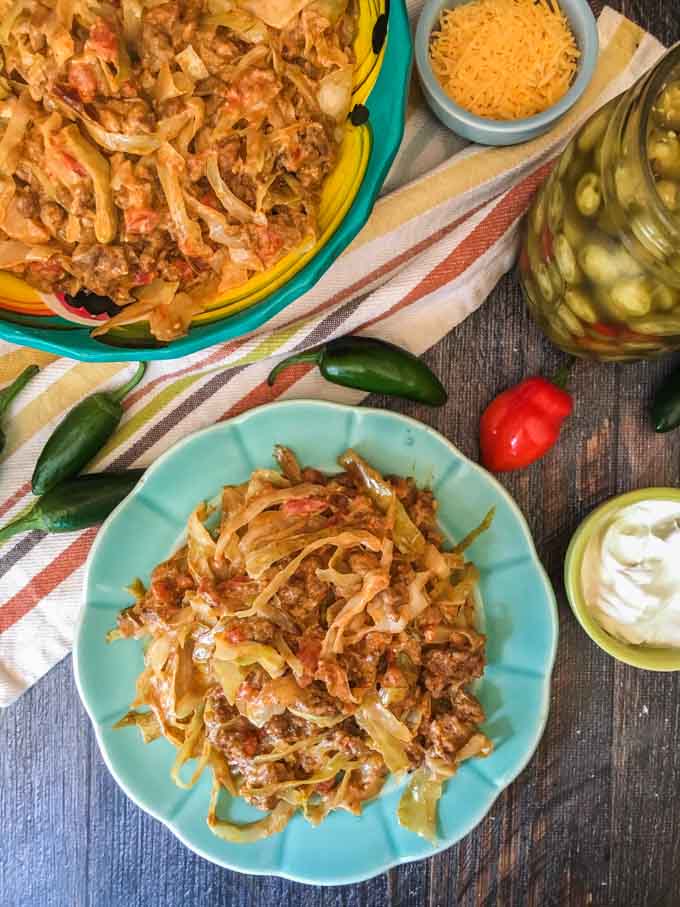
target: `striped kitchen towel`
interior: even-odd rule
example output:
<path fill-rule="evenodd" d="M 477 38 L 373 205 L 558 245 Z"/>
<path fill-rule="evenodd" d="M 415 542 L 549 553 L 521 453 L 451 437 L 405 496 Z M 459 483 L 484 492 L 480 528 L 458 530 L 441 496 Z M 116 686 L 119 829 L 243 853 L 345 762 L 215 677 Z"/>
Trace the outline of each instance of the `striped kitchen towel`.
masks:
<path fill-rule="evenodd" d="M 358 330 L 391 340 L 421 355 L 479 306 L 515 260 L 518 223 L 533 192 L 576 127 L 596 108 L 634 82 L 664 51 L 660 44 L 618 13 L 606 8 L 599 18 L 601 54 L 594 80 L 575 109 L 548 135 L 522 146 L 492 149 L 466 145 L 434 121 L 422 101 L 414 79 L 403 144 L 367 226 L 316 287 L 257 332 L 173 362 L 151 363 L 144 380 L 125 401 L 126 413 L 120 428 L 91 466 L 92 470 L 146 466 L 184 435 L 257 405 L 281 398 L 314 397 L 357 403 L 363 394 L 328 385 L 305 365 L 287 371 L 271 390 L 265 382 L 274 357 Z M 34 531 L 0 546 L 0 706 L 9 704 L 69 652 L 78 611 L 86 559 L 97 529 L 53 537 Z M 135 369 L 131 364 L 84 364 L 0 342 L 0 385 L 10 380 L 31 361 L 43 367 L 8 413 L 7 445 L 0 462 L 0 522 L 19 515 L 31 503 L 29 477 L 45 440 L 69 408 L 91 391 L 117 386 Z M 421 0 L 408 5 L 415 21 Z"/>

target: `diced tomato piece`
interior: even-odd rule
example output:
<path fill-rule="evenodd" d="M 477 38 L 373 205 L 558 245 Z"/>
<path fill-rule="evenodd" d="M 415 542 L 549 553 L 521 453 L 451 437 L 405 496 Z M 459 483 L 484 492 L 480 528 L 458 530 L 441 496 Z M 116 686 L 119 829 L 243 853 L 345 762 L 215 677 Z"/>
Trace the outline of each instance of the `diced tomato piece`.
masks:
<path fill-rule="evenodd" d="M 256 226 L 256 241 L 258 254 L 267 261 L 276 256 L 280 250 L 283 244 L 283 239 L 275 229 L 267 226 Z"/>
<path fill-rule="evenodd" d="M 59 278 L 63 275 L 63 269 L 59 263 L 55 261 L 47 261 L 38 262 L 29 262 L 28 269 L 34 276 L 49 280 L 55 280 Z"/>
<path fill-rule="evenodd" d="M 225 631 L 225 637 L 228 642 L 233 645 L 237 645 L 243 642 L 248 638 L 245 629 L 240 626 L 236 626 Z"/>
<path fill-rule="evenodd" d="M 83 166 L 72 156 L 66 152 L 62 152 L 62 158 L 64 163 L 67 168 L 81 176 L 86 176 L 87 173 Z"/>
<path fill-rule="evenodd" d="M 303 637 L 301 641 L 297 656 L 304 668 L 305 673 L 303 678 L 298 678 L 299 685 L 303 686 L 308 686 L 312 681 L 315 673 L 318 667 L 319 659 L 321 652 L 321 641 L 314 637 Z"/>
<path fill-rule="evenodd" d="M 287 515 L 306 515 L 321 512 L 329 506 L 326 500 L 314 498 L 302 498 L 285 501 L 282 507 L 282 512 Z"/>
<path fill-rule="evenodd" d="M 124 213 L 126 230 L 132 233 L 145 234 L 152 232 L 158 225 L 160 218 L 159 213 L 150 209 L 144 208 L 136 208 L 133 207 L 125 209 Z"/>
<path fill-rule="evenodd" d="M 335 777 L 327 780 L 328 781 L 318 783 L 315 787 L 316 791 L 320 793 L 326 793 L 332 790 L 336 785 L 336 781 Z"/>
<path fill-rule="evenodd" d="M 118 39 L 115 32 L 105 20 L 98 18 L 90 29 L 89 42 L 91 46 L 101 57 L 105 61 L 114 63 L 118 61 L 119 51 Z"/>
<path fill-rule="evenodd" d="M 146 271 L 139 271 L 134 277 L 134 286 L 143 286 L 147 285 L 153 281 L 154 277 L 154 272 Z"/>
<path fill-rule="evenodd" d="M 168 578 L 160 578 L 152 581 L 151 588 L 152 595 L 161 602 L 168 603 L 174 603 L 176 596 L 176 586 Z"/>
<path fill-rule="evenodd" d="M 403 673 L 397 665 L 391 665 L 386 670 L 381 681 L 383 686 L 388 687 L 402 687 L 407 685 L 407 683 Z"/>
<path fill-rule="evenodd" d="M 172 264 L 178 272 L 180 279 L 185 280 L 190 280 L 195 274 L 193 267 L 189 262 L 182 258 L 178 258 L 173 260 Z"/>
<path fill-rule="evenodd" d="M 215 208 L 219 210 L 220 205 L 218 200 L 214 192 L 210 190 L 203 195 L 200 199 L 201 203 L 207 206 Z"/>
<path fill-rule="evenodd" d="M 256 732 L 245 734 L 242 739 L 242 751 L 247 757 L 251 757 L 255 755 L 259 746 L 259 739 Z"/>
<path fill-rule="evenodd" d="M 617 326 L 598 322 L 590 326 L 593 330 L 605 337 L 618 337 L 622 330 Z"/>
<path fill-rule="evenodd" d="M 68 82 L 83 103 L 91 103 L 96 97 L 98 89 L 98 85 L 95 73 L 93 69 L 88 63 L 80 62 L 71 62 L 69 69 Z"/>

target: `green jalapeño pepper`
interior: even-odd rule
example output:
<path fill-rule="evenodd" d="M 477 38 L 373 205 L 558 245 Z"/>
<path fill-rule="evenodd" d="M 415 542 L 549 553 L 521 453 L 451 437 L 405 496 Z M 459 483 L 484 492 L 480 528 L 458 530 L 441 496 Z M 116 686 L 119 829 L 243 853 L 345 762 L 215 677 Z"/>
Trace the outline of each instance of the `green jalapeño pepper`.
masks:
<path fill-rule="evenodd" d="M 63 481 L 76 475 L 91 461 L 117 428 L 123 414 L 122 399 L 139 383 L 146 369 L 146 363 L 140 363 L 137 372 L 125 385 L 113 392 L 98 392 L 84 399 L 71 410 L 46 442 L 35 467 L 32 478 L 32 492 L 37 495 L 43 494 Z"/>
<path fill-rule="evenodd" d="M 668 378 L 660 388 L 653 401 L 650 411 L 654 430 L 659 433 L 667 432 L 680 426 L 680 370 L 676 370 Z"/>
<path fill-rule="evenodd" d="M 35 502 L 31 509 L 0 529 L 0 544 L 18 533 L 32 530 L 40 530 L 52 533 L 76 531 L 102 522 L 112 511 L 133 489 L 145 470 L 138 469 L 120 473 L 104 473 L 81 476 L 64 482 L 46 493 Z"/>
<path fill-rule="evenodd" d="M 30 365 L 8 386 L 0 393 L 0 419 L 3 416 L 5 411 L 13 400 L 33 377 L 38 373 L 39 369 L 37 365 Z M 6 441 L 5 433 L 0 425 L 0 453 L 4 449 Z"/>
<path fill-rule="evenodd" d="M 353 335 L 333 340 L 317 348 L 292 355 L 278 364 L 269 375 L 268 382 L 271 387 L 281 371 L 292 365 L 302 363 L 315 363 L 325 379 L 336 384 L 369 392 L 401 397 L 433 406 L 440 406 L 446 402 L 447 394 L 442 384 L 425 363 L 409 352 L 392 344 L 372 338 Z"/>

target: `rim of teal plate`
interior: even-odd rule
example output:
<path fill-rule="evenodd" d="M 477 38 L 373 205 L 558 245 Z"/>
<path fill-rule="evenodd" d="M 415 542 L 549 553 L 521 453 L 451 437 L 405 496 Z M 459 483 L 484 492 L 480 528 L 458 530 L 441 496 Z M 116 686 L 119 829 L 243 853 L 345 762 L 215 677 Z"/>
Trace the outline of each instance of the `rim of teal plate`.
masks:
<path fill-rule="evenodd" d="M 385 50 L 379 74 L 366 102 L 370 115 L 368 122 L 373 137 L 367 169 L 350 209 L 328 241 L 298 273 L 270 296 L 243 311 L 210 324 L 193 326 L 187 335 L 159 348 L 137 348 L 106 345 L 91 337 L 89 328 L 73 327 L 65 337 L 64 328 L 28 327 L 0 319 L 0 339 L 87 362 L 150 361 L 175 359 L 197 352 L 224 341 L 237 338 L 256 330 L 313 287 L 366 224 L 401 143 L 405 127 L 405 115 L 413 56 L 411 34 L 404 0 L 387 0 L 388 20 Z"/>
<path fill-rule="evenodd" d="M 137 806 L 167 827 L 187 848 L 209 862 L 245 875 L 272 876 L 304 884 L 331 886 L 363 882 L 398 866 L 428 858 L 446 850 L 467 836 L 488 814 L 504 790 L 522 773 L 533 757 L 543 736 L 549 715 L 551 684 L 559 637 L 559 618 L 556 596 L 550 580 L 537 552 L 529 526 L 519 506 L 497 479 L 463 453 L 441 433 L 411 417 L 373 407 L 359 407 L 314 399 L 296 399 L 265 404 L 191 434 L 176 443 L 150 466 L 128 497 L 118 505 L 101 526 L 88 556 L 82 587 L 84 600 L 89 581 L 91 568 L 99 549 L 105 542 L 105 529 L 136 495 L 141 493 L 148 475 L 157 470 L 180 449 L 197 437 L 224 431 L 226 425 L 238 425 L 261 411 L 286 408 L 293 409 L 303 406 L 335 410 L 339 413 L 354 411 L 371 414 L 388 415 L 430 435 L 450 449 L 453 455 L 480 475 L 509 506 L 520 526 L 531 562 L 542 583 L 548 608 L 551 630 L 551 645 L 546 654 L 540 712 L 535 732 L 519 765 L 497 778 L 496 793 L 485 802 L 482 811 L 474 813 L 458 835 L 437 842 L 427 854 L 400 855 L 394 860 L 383 860 L 372 869 L 355 875 L 327 877 L 320 882 L 311 876 L 289 873 L 282 867 L 275 870 L 250 868 L 246 870 L 226 859 L 217 861 L 186 837 L 171 819 L 166 819 L 147 804 L 143 803 L 117 773 L 109 757 L 99 723 L 95 717 L 81 682 L 80 669 L 80 644 L 87 608 L 83 599 L 75 630 L 73 652 L 73 669 L 77 690 L 93 727 L 99 751 L 109 771 L 118 785 Z"/>

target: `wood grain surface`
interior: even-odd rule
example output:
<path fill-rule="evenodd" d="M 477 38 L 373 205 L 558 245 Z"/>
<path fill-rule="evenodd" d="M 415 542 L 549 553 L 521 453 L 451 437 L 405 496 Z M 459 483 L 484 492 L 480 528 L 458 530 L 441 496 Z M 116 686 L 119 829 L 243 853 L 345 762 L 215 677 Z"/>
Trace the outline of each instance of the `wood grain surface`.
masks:
<path fill-rule="evenodd" d="M 463 842 L 428 860 L 396 869 L 362 885 L 319 889 L 274 879 L 248 878 L 216 867 L 191 854 L 159 823 L 144 814 L 121 793 L 105 768 L 77 695 L 68 658 L 0 716 L 0 907 L 271 907 L 286 904 L 308 907 L 412 907 L 571 907 L 679 907 L 680 898 L 680 675 L 638 671 L 615 662 L 594 646 L 576 624 L 565 598 L 561 574 L 566 545 L 575 527 L 593 506 L 616 493 L 649 485 L 677 485 L 680 481 L 680 433 L 655 437 L 648 424 L 645 409 L 654 390 L 674 363 L 667 361 L 622 366 L 578 363 L 572 378 L 577 410 L 557 449 L 533 468 L 502 479 L 525 513 L 558 594 L 561 632 L 548 728 L 533 761 L 499 799 L 483 822 Z M 426 356 L 450 390 L 449 404 L 438 412 L 373 397 L 368 403 L 409 413 L 442 432 L 468 455 L 476 459 L 478 415 L 497 391 L 531 373 L 551 373 L 561 360 L 529 319 L 514 276 L 507 276 L 484 306 Z M 680 1 L 636 0 L 614 5 L 669 44 L 680 39 Z"/>

